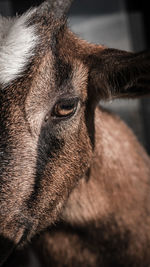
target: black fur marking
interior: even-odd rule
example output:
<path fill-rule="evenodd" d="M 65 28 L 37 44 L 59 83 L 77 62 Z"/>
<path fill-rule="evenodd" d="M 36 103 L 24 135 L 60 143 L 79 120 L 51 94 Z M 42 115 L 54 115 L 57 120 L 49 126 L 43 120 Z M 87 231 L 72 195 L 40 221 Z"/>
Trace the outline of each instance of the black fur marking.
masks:
<path fill-rule="evenodd" d="M 28 201 L 27 200 L 27 204 L 30 209 L 30 207 L 32 208 L 33 201 L 35 201 L 37 197 L 40 192 L 41 182 L 42 176 L 43 178 L 43 173 L 47 164 L 55 157 L 58 157 L 60 151 L 64 145 L 64 140 L 61 140 L 57 138 L 53 132 L 53 127 L 50 122 L 45 127 L 45 125 L 41 128 L 41 132 L 39 137 L 37 149 L 37 156 L 36 171 L 34 187 L 33 192 Z"/>
<path fill-rule="evenodd" d="M 51 46 L 52 52 L 54 56 L 55 60 L 54 64 L 55 68 L 55 79 L 56 87 L 59 89 L 63 87 L 71 80 L 72 68 L 71 64 L 68 64 L 70 63 L 64 61 L 64 59 L 60 57 L 59 52 L 59 45 L 58 38 L 59 40 L 59 35 L 62 34 L 66 26 L 66 22 L 64 20 L 61 26 L 56 33 L 53 34 L 51 42 L 52 44 Z"/>
<path fill-rule="evenodd" d="M 68 63 L 66 63 L 56 55 L 55 59 L 56 75 L 56 82 L 57 88 L 60 88 L 68 83 L 68 80 L 70 80 L 70 76 L 72 72 L 72 68 L 70 64 Z"/>

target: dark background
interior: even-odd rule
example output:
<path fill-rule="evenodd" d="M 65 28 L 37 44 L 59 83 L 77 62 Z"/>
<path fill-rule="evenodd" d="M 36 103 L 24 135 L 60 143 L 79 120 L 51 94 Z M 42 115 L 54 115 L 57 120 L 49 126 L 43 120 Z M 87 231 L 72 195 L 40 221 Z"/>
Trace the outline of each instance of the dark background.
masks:
<path fill-rule="evenodd" d="M 88 21 L 88 17 L 92 22 L 94 28 L 94 22 L 96 26 L 98 19 L 101 26 L 101 22 L 109 20 L 113 22 L 116 21 L 116 23 L 112 23 L 112 27 L 105 27 L 105 22 L 103 28 L 101 27 L 100 37 L 102 37 L 98 39 L 99 42 L 108 46 L 111 45 L 111 40 L 113 40 L 112 45 L 116 44 L 117 49 L 120 44 L 120 49 L 124 49 L 123 45 L 118 40 L 119 36 L 121 36 L 121 27 L 120 23 L 115 20 L 117 16 L 125 18 L 124 26 L 128 29 L 128 34 L 125 33 L 124 36 L 129 43 L 130 43 L 130 47 L 124 47 L 133 51 L 139 51 L 149 49 L 150 43 L 150 21 L 149 8 L 148 1 L 144 0 L 140 1 L 136 0 L 75 0 L 73 4 L 69 14 L 70 18 L 70 25 L 74 28 L 74 23 L 80 22 L 81 29 L 79 32 L 84 39 L 84 35 L 85 28 L 88 35 L 85 35 L 90 41 L 94 42 L 94 39 L 97 40 L 97 32 L 93 33 L 91 37 L 90 29 L 88 30 L 88 23 L 86 28 L 86 21 Z M 116 102 L 110 109 L 117 112 L 133 129 L 141 142 L 142 142 L 150 154 L 150 99 L 146 98 L 141 100 L 142 101 L 127 103 L 129 102 Z M 39 0 L 0 0 L 0 14 L 7 16 L 15 15 L 16 13 L 20 14 L 32 6 L 39 4 L 43 1 Z M 115 37 L 116 28 L 118 29 L 117 36 L 118 38 Z M 78 26 L 75 27 L 78 34 Z"/>

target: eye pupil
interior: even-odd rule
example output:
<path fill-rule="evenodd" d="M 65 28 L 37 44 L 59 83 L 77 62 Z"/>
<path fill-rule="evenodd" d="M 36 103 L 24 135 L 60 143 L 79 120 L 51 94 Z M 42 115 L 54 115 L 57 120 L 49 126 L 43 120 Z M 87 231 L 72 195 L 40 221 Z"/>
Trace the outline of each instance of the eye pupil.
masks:
<path fill-rule="evenodd" d="M 55 107 L 55 115 L 58 116 L 67 116 L 73 113 L 75 107 L 73 106 L 75 105 L 67 105 L 69 106 L 62 104 L 57 104 Z"/>
<path fill-rule="evenodd" d="M 76 110 L 77 106 L 77 100 L 75 99 L 71 100 L 69 100 L 60 102 L 55 105 L 53 115 L 57 117 L 65 117 L 73 115 Z"/>
<path fill-rule="evenodd" d="M 57 115 L 64 116 L 66 116 L 72 113 L 74 109 L 74 106 L 69 106 L 61 105 L 57 105 L 56 107 L 56 111 L 55 109 Z"/>

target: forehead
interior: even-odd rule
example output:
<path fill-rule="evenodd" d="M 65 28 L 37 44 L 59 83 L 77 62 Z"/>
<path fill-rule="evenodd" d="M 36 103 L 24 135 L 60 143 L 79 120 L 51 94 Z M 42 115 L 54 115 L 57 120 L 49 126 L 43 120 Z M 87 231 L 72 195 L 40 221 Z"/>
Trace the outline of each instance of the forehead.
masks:
<path fill-rule="evenodd" d="M 86 88 L 87 82 L 88 72 L 85 66 L 78 59 L 74 59 L 63 56 L 59 54 L 59 50 L 56 52 L 58 52 L 56 55 L 50 48 L 40 60 L 39 57 L 35 58 L 35 62 L 32 68 L 32 80 L 29 92 L 31 92 L 35 96 L 40 99 L 42 98 L 47 99 L 51 98 L 54 102 L 56 96 L 71 94 L 80 96 L 82 98 L 86 98 Z M 37 59 L 38 63 L 36 63 Z"/>
<path fill-rule="evenodd" d="M 35 8 L 22 16 L 17 18 L 9 19 L 1 18 L 0 23 L 1 27 L 5 24 L 5 29 L 0 35 L 0 82 L 1 86 L 6 87 L 14 83 L 17 89 L 18 84 L 20 91 L 22 87 L 34 96 L 38 101 L 38 97 L 42 97 L 47 98 L 50 93 L 52 98 L 55 93 L 71 93 L 85 95 L 85 88 L 87 77 L 87 69 L 79 59 L 76 59 L 73 47 L 68 49 L 67 38 L 68 30 L 64 20 L 53 21 L 49 16 L 50 15 L 46 13 L 41 16 L 37 15 Z"/>
<path fill-rule="evenodd" d="M 84 83 L 87 78 L 87 68 L 80 59 L 76 57 L 74 49 L 75 48 L 70 46 L 70 49 L 68 49 L 68 33 L 69 31 L 66 24 L 66 21 L 63 20 L 55 22 L 51 21 L 48 17 L 45 24 L 45 17 L 44 20 L 41 24 L 40 29 L 40 38 L 41 38 L 38 50 L 35 56 L 35 60 L 41 58 L 40 64 L 34 64 L 35 68 L 35 72 L 37 73 L 36 65 L 40 69 L 46 83 L 46 79 L 53 88 L 53 90 L 62 91 L 70 90 L 70 91 L 76 87 L 80 90 L 79 81 Z"/>

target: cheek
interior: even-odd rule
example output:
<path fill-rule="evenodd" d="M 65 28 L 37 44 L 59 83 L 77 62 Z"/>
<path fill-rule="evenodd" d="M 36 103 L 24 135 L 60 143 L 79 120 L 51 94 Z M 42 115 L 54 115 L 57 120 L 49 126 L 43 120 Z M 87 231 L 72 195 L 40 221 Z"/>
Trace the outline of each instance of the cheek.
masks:
<path fill-rule="evenodd" d="M 59 139 L 53 136 L 53 141 L 54 141 L 52 150 L 48 161 L 45 167 L 47 174 L 50 177 L 49 180 L 54 180 L 54 183 L 59 186 L 62 182 L 66 188 L 66 185 L 69 192 L 79 179 L 84 175 L 89 167 L 92 155 L 92 147 L 90 138 L 89 138 L 86 125 L 83 123 L 78 126 L 78 131 L 66 131 L 65 135 Z M 52 146 L 52 140 L 51 143 Z"/>
<path fill-rule="evenodd" d="M 50 177 L 52 173 L 56 176 L 64 176 L 73 178 L 75 175 L 77 180 L 81 176 L 88 167 L 92 154 L 92 147 L 91 138 L 89 135 L 89 130 L 85 121 L 84 117 L 84 113 L 80 113 L 80 117 L 76 117 L 76 120 L 73 120 L 54 127 L 54 126 L 49 124 L 48 126 L 43 128 L 40 135 L 38 145 L 38 152 L 37 169 L 41 176 L 44 170 L 48 170 Z M 56 175 L 56 170 L 61 173 Z"/>
<path fill-rule="evenodd" d="M 73 132 L 67 135 L 65 141 L 62 136 L 57 137 L 49 133 L 44 132 L 45 138 L 40 141 L 39 152 L 37 163 L 37 171 L 35 183 L 35 186 L 32 197 L 30 200 L 32 207 L 36 216 L 42 214 L 43 219 L 40 227 L 45 227 L 45 223 L 49 224 L 56 220 L 60 213 L 61 209 L 73 188 L 74 188 L 78 181 L 87 171 L 92 153 L 92 150 L 90 140 L 87 136 L 87 131 L 86 126 L 81 124 L 77 132 Z"/>

